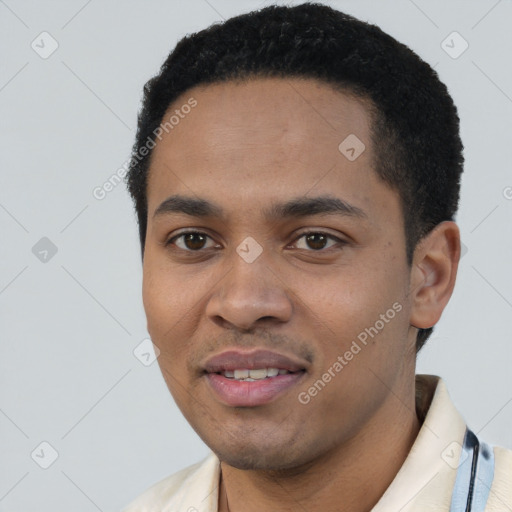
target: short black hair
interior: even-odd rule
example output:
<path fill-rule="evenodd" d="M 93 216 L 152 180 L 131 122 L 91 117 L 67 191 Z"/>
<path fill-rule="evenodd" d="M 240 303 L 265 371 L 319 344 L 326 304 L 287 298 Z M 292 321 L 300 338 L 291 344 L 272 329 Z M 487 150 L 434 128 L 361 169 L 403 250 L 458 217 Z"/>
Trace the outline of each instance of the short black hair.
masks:
<path fill-rule="evenodd" d="M 322 4 L 307 2 L 296 6 L 270 6 L 234 17 L 182 38 L 164 62 L 158 74 L 145 84 L 142 106 L 138 118 L 138 127 L 127 177 L 129 191 L 134 201 L 138 217 L 141 248 L 143 254 L 147 224 L 147 204 L 146 191 L 152 146 L 147 143 L 153 140 L 171 103 L 186 91 L 197 85 L 264 77 L 293 78 L 313 78 L 368 101 L 376 174 L 399 194 L 404 220 L 407 260 L 410 266 L 417 242 L 442 221 L 453 220 L 458 207 L 461 175 L 463 168 L 463 147 L 459 133 L 459 118 L 452 98 L 434 70 L 409 48 L 375 26 Z M 418 352 L 434 329 L 419 329 L 416 346 Z"/>

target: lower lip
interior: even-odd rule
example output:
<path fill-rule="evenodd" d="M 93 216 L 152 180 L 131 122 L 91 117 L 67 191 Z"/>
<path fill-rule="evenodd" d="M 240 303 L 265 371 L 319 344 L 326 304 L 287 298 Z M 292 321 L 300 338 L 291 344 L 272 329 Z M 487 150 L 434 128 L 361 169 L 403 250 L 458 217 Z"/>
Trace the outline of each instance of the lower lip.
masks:
<path fill-rule="evenodd" d="M 252 407 L 266 404 L 272 401 L 277 397 L 297 384 L 304 377 L 305 371 L 290 373 L 254 381 L 245 382 L 227 378 L 222 375 L 214 373 L 210 373 L 206 375 L 208 381 L 216 394 L 225 404 L 235 407 Z"/>

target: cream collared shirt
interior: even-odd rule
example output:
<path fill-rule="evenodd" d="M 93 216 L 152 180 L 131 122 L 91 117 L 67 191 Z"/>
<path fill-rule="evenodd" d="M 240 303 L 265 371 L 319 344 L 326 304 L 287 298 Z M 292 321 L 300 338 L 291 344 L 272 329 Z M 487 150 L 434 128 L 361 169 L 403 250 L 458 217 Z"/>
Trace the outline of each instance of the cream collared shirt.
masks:
<path fill-rule="evenodd" d="M 465 422 L 451 401 L 443 381 L 437 376 L 418 375 L 416 379 L 417 393 L 417 409 L 423 413 L 424 421 L 417 437 L 403 465 L 386 491 L 371 512 L 449 512 L 453 489 L 466 428 Z M 213 452 L 206 459 L 166 478 L 149 489 L 127 507 L 123 512 L 218 512 L 218 492 L 220 473 L 220 462 Z M 494 446 L 495 466 L 494 478 L 490 491 L 485 512 L 512 512 L 512 451 Z"/>

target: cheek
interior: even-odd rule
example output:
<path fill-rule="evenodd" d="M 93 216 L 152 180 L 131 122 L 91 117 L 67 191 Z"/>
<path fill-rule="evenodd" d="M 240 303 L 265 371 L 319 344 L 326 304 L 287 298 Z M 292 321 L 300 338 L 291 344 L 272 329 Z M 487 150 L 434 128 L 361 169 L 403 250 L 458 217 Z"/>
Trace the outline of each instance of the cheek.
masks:
<path fill-rule="evenodd" d="M 189 316 L 190 307 L 188 302 L 176 285 L 170 273 L 147 266 L 145 261 L 145 266 L 143 274 L 143 301 L 147 319 L 147 328 L 152 341 L 159 350 L 158 361 L 162 374 L 170 391 L 178 404 L 183 400 L 179 395 L 180 390 L 186 386 L 186 379 L 184 373 L 186 366 L 184 361 L 187 356 L 187 348 L 191 330 Z"/>
<path fill-rule="evenodd" d="M 378 367 L 399 359 L 407 340 L 408 324 L 403 273 L 399 270 L 374 266 L 374 272 L 370 265 L 364 264 L 364 271 L 353 270 L 340 273 L 338 277 L 326 281 L 320 291 L 313 294 L 303 281 L 301 294 L 307 307 L 316 316 L 318 339 L 322 353 L 321 370 L 323 371 L 332 366 L 339 356 L 343 356 L 347 353 L 350 361 L 343 373 L 351 375 L 356 383 L 361 378 L 360 371 L 369 367 Z"/>
<path fill-rule="evenodd" d="M 164 265 L 154 262 L 149 254 L 144 260 L 142 295 L 148 326 L 148 330 L 155 343 L 159 344 L 169 337 L 179 337 L 181 331 L 185 328 L 192 309 L 192 304 L 198 300 L 197 291 L 193 285 L 185 286 L 178 274 Z"/>
<path fill-rule="evenodd" d="M 332 325 L 332 331 L 343 336 L 354 335 L 354 330 L 363 329 L 378 320 L 380 315 L 385 313 L 397 301 L 403 302 L 404 292 L 397 276 L 391 277 L 382 272 L 373 272 L 366 265 L 360 272 L 356 269 L 343 271 L 324 280 L 322 285 L 302 279 L 300 295 L 304 298 L 304 302 L 315 312 L 320 320 L 324 318 L 327 323 Z"/>

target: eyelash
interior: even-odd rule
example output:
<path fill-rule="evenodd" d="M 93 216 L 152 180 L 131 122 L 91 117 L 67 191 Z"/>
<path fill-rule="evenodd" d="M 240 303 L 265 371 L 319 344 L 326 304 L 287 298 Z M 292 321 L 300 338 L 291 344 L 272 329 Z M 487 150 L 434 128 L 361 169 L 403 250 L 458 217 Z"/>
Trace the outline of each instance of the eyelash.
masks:
<path fill-rule="evenodd" d="M 316 250 L 312 249 L 304 249 L 309 252 L 318 253 L 324 253 L 337 246 L 342 247 L 349 243 L 327 232 L 315 230 L 311 230 L 309 231 L 305 231 L 300 233 L 294 241 L 294 244 L 299 240 L 305 236 L 313 234 L 322 235 L 330 239 L 335 241 L 337 243 L 329 247 Z M 188 234 L 194 234 L 203 235 L 211 239 L 213 239 L 208 234 L 203 232 L 194 230 L 184 231 L 174 236 L 168 240 L 164 245 L 167 246 L 174 245 L 174 242 Z M 189 249 L 185 249 L 178 247 L 176 248 L 182 251 L 192 253 L 201 253 L 204 249 L 193 250 Z"/>

